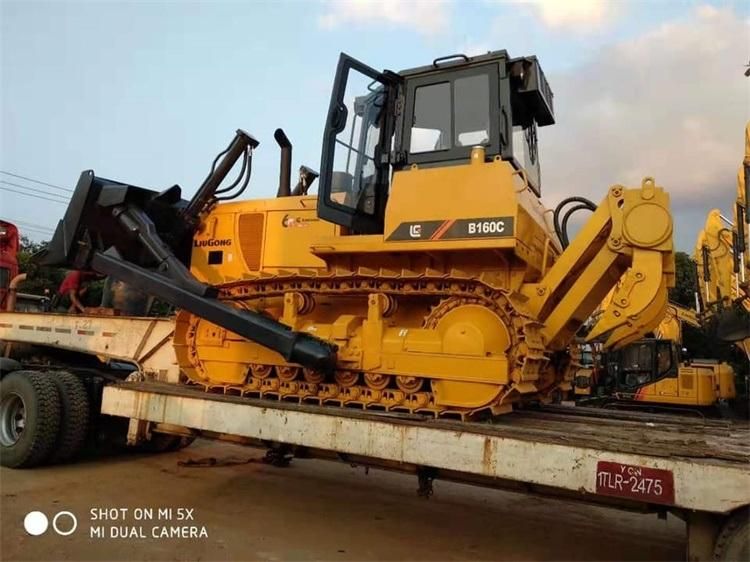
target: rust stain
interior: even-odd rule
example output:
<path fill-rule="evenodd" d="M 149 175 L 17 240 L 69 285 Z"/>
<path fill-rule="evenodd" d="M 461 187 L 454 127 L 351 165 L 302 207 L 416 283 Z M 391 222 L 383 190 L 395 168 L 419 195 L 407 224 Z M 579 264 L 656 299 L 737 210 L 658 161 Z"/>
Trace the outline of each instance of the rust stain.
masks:
<path fill-rule="evenodd" d="M 493 474 L 495 470 L 494 456 L 495 448 L 492 439 L 485 437 L 483 443 L 483 447 L 482 468 L 484 474 Z"/>

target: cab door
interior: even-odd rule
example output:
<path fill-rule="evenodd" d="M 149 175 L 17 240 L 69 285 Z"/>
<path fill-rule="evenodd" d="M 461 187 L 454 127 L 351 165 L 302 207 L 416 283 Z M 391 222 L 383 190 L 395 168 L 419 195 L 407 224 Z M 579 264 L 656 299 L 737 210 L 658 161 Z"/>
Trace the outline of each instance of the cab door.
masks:
<path fill-rule="evenodd" d="M 349 234 L 361 233 L 366 234 L 382 233 L 390 172 L 390 150 L 393 128 L 396 87 L 400 80 L 397 74 L 378 71 L 342 53 L 338 64 L 324 133 L 319 184 L 318 213 L 320 218 L 345 227 Z"/>

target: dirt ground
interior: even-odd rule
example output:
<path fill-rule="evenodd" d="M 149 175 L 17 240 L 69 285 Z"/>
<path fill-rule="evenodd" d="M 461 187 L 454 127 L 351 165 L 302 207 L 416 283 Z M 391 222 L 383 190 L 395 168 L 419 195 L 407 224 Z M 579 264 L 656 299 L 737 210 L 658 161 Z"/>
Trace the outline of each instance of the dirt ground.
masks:
<path fill-rule="evenodd" d="M 201 440 L 183 451 L 153 456 L 126 455 L 28 471 L 0 470 L 0 560 L 543 560 L 684 560 L 684 524 L 676 518 L 659 521 L 656 517 L 436 481 L 435 494 L 429 501 L 416 496 L 416 478 L 405 475 L 365 469 L 326 461 L 296 460 L 286 469 L 257 463 L 209 468 L 181 467 L 177 460 L 205 457 L 246 459 L 263 456 L 259 450 Z M 50 528 L 40 536 L 30 536 L 24 529 L 24 517 L 32 510 L 42 511 L 50 520 Z M 61 511 L 72 511 L 79 523 L 70 536 L 59 536 L 51 526 L 53 516 Z M 92 520 L 92 508 L 125 508 L 125 520 Z M 153 538 L 163 532 L 190 533 L 193 525 L 194 538 Z M 58 530 L 68 532 L 73 521 L 64 514 L 58 520 Z M 118 538 L 111 535 L 138 533 L 138 537 Z M 154 508 L 153 514 L 138 508 Z"/>

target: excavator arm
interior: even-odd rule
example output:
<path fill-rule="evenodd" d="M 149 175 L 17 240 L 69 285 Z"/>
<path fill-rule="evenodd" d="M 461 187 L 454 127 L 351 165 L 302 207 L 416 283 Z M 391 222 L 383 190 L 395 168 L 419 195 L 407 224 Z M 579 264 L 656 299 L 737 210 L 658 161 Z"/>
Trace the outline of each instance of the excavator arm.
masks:
<path fill-rule="evenodd" d="M 739 275 L 738 285 L 746 302 L 746 307 L 750 310 L 750 262 L 747 253 L 750 248 L 750 216 L 748 212 L 748 201 L 750 201 L 750 122 L 745 126 L 745 149 L 743 161 L 737 173 L 737 191 L 734 212 L 734 236 L 736 260 L 735 268 Z"/>
<path fill-rule="evenodd" d="M 673 225 L 668 196 L 651 178 L 645 178 L 640 189 L 629 189 L 618 185 L 610 188 L 607 196 L 558 260 L 539 283 L 524 288 L 524 295 L 528 298 L 527 305 L 543 324 L 542 333 L 548 348 L 563 349 L 612 289 L 612 302 L 600 316 L 587 337 L 588 341 L 604 339 L 606 348 L 624 346 L 653 330 L 662 318 L 667 304 L 667 289 L 674 285 Z"/>
<path fill-rule="evenodd" d="M 732 233 L 731 226 L 721 214 L 720 209 L 713 209 L 708 213 L 704 227 L 699 233 L 696 243 L 694 257 L 698 267 L 698 276 L 700 288 L 700 295 L 704 308 L 709 309 L 716 307 L 726 307 L 739 296 L 738 291 L 738 278 L 735 270 Z"/>
<path fill-rule="evenodd" d="M 705 225 L 698 235 L 694 255 L 698 268 L 699 285 L 697 290 L 703 305 L 702 313 L 706 319 L 715 318 L 718 336 L 726 341 L 734 342 L 738 347 L 742 348 L 750 360 L 750 271 L 746 252 L 750 247 L 748 238 L 749 230 L 748 201 L 750 197 L 750 122 L 745 127 L 745 149 L 743 161 L 737 173 L 737 189 L 733 222 L 722 215 L 717 208 L 709 212 Z"/>
<path fill-rule="evenodd" d="M 701 326 L 697 313 L 692 309 L 688 309 L 674 303 L 670 302 L 666 308 L 665 314 L 661 321 L 654 331 L 654 337 L 658 339 L 667 339 L 682 344 L 682 325 L 686 324 L 699 329 Z"/>

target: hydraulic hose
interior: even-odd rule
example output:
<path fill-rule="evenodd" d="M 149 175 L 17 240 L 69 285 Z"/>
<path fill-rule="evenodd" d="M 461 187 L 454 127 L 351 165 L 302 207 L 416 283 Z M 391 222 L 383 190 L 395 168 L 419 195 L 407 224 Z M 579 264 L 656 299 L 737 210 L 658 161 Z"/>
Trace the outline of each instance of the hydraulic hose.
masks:
<path fill-rule="evenodd" d="M 593 202 L 586 198 L 579 196 L 573 196 L 564 199 L 558 204 L 553 213 L 553 222 L 555 232 L 562 245 L 563 249 L 567 248 L 569 244 L 569 237 L 567 231 L 567 225 L 569 220 L 575 212 L 582 210 L 588 210 L 593 212 L 598 208 Z M 563 208 L 572 203 L 579 203 L 569 209 L 563 214 Z"/>

